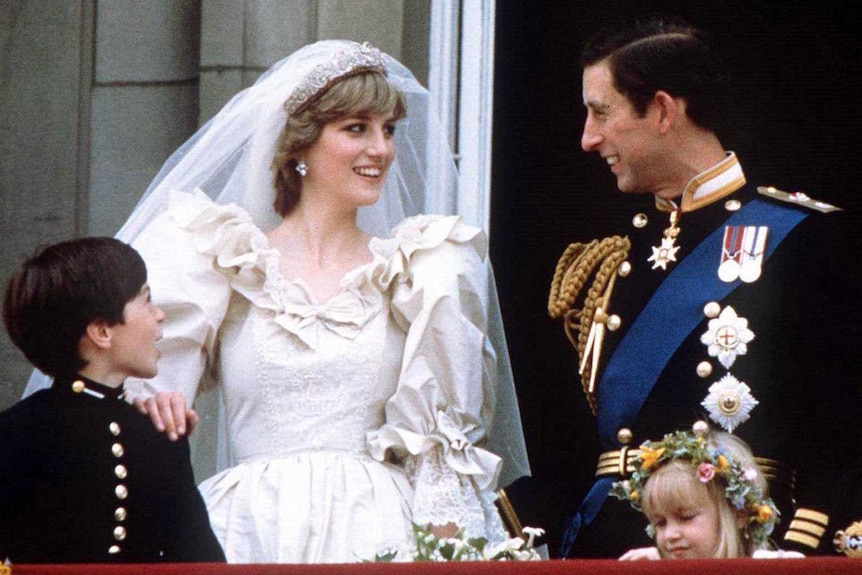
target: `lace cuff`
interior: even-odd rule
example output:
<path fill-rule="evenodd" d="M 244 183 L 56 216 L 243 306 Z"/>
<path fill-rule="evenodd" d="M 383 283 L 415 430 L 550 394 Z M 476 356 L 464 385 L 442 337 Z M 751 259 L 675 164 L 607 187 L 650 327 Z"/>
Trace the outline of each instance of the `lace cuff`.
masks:
<path fill-rule="evenodd" d="M 414 486 L 413 521 L 420 525 L 444 525 L 452 523 L 465 530 L 465 535 L 470 538 L 484 537 L 493 543 L 499 543 L 507 537 L 493 501 L 493 495 L 479 488 L 469 476 L 459 474 L 445 463 L 442 448 L 438 446 L 421 454 L 408 456 L 405 463 L 407 472 Z"/>

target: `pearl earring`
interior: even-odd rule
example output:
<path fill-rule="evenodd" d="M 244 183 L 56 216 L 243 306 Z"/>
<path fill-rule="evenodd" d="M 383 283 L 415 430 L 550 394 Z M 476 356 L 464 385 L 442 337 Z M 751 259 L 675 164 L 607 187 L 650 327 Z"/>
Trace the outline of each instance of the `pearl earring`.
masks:
<path fill-rule="evenodd" d="M 305 163 L 304 161 L 300 160 L 295 167 L 295 169 L 300 175 L 301 176 L 306 176 L 308 172 L 308 167 Z"/>

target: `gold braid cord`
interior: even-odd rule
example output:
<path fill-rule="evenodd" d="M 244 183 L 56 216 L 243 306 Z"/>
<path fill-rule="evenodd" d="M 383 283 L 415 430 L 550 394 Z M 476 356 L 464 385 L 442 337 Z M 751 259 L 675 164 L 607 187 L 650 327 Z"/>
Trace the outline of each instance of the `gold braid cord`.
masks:
<path fill-rule="evenodd" d="M 565 332 L 569 340 L 578 353 L 583 390 L 594 414 L 596 410 L 595 373 L 601 351 L 601 342 L 608 319 L 607 311 L 617 271 L 628 256 L 631 244 L 627 237 L 614 236 L 600 240 L 594 240 L 586 244 L 578 243 L 570 244 L 559 260 L 552 281 L 548 304 L 549 315 L 553 318 L 562 318 Z M 574 306 L 583 292 L 580 309 Z M 587 361 L 592 355 L 592 363 Z M 588 286 L 584 294 L 584 286 Z"/>

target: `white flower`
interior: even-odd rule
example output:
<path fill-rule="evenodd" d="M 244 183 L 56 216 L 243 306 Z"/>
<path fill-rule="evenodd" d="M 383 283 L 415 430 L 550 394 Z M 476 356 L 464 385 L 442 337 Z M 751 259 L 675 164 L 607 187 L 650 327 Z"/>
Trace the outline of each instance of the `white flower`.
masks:
<path fill-rule="evenodd" d="M 546 533 L 543 529 L 526 526 L 522 528 L 523 533 L 529 537 L 526 543 L 526 548 L 533 548 L 536 537 L 541 537 Z"/>
<path fill-rule="evenodd" d="M 717 318 L 711 319 L 708 324 L 708 329 L 701 337 L 701 342 L 707 346 L 708 354 L 712 357 L 717 357 L 720 363 L 727 369 L 731 367 L 738 355 L 745 355 L 747 351 L 747 344 L 754 338 L 754 334 L 748 327 L 747 319 L 739 316 L 731 306 L 726 306 Z"/>
<path fill-rule="evenodd" d="M 509 541 L 504 541 L 496 545 L 489 545 L 485 547 L 482 554 L 484 560 L 493 560 L 497 557 L 511 550 Z"/>
<path fill-rule="evenodd" d="M 747 483 L 752 483 L 756 480 L 757 476 L 757 471 L 752 468 L 746 468 L 743 473 L 743 478 Z"/>
<path fill-rule="evenodd" d="M 726 374 L 723 378 L 710 386 L 708 395 L 700 404 L 708 410 L 711 419 L 723 427 L 727 432 L 732 433 L 734 429 L 749 419 L 751 410 L 759 403 L 750 393 L 750 389 L 745 383 L 740 381 L 730 374 Z"/>

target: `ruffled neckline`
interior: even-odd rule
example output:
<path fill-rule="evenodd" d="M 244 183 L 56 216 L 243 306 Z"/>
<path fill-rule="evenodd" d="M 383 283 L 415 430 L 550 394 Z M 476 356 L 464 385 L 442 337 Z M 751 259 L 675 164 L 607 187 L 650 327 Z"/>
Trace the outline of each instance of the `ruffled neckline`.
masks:
<path fill-rule="evenodd" d="M 290 280 L 283 274 L 280 265 L 281 255 L 245 210 L 233 204 L 217 204 L 197 188 L 191 193 L 175 191 L 170 196 L 168 212 L 178 226 L 189 231 L 196 250 L 200 253 L 214 257 L 216 268 L 229 279 L 232 288 L 258 307 L 272 311 L 276 323 L 299 338 L 310 348 L 317 349 L 323 329 L 350 340 L 358 336 L 364 325 L 379 313 L 386 293 L 392 284 L 409 279 L 410 262 L 416 252 L 435 248 L 447 240 L 461 242 L 481 240 L 480 248 L 484 254 L 484 236 L 476 229 L 466 225 L 456 216 L 415 216 L 404 221 L 394 230 L 391 238 L 372 238 L 368 245 L 373 259 L 348 271 L 341 279 L 339 291 L 323 303 L 318 302 L 302 279 Z"/>

